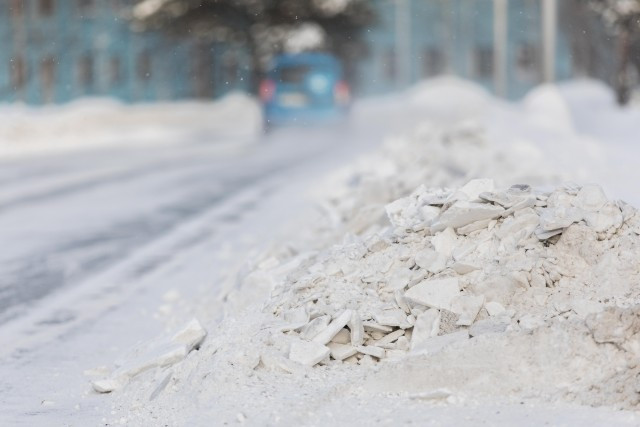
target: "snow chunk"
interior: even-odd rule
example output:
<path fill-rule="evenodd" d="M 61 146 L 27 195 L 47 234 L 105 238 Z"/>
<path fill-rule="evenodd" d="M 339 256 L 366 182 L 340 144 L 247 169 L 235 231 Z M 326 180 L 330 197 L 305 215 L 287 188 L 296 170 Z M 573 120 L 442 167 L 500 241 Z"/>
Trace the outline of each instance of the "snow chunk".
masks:
<path fill-rule="evenodd" d="M 450 310 L 453 299 L 459 295 L 460 291 L 459 282 L 457 278 L 447 278 L 445 279 L 432 279 L 426 280 L 409 289 L 404 295 L 407 300 L 412 303 L 434 308 L 441 309 Z"/>
<path fill-rule="evenodd" d="M 326 346 L 313 341 L 295 340 L 297 341 L 292 342 L 290 347 L 289 358 L 293 361 L 306 366 L 314 366 L 326 358 L 330 355 L 330 348 Z"/>
<path fill-rule="evenodd" d="M 164 337 L 146 342 L 132 350 L 124 359 L 119 368 L 114 371 L 110 377 L 92 382 L 94 390 L 103 393 L 114 391 L 124 386 L 135 376 L 151 368 L 171 366 L 181 361 L 196 347 L 206 338 L 206 331 L 197 319 L 193 319 L 183 328 L 169 338 Z"/>
<path fill-rule="evenodd" d="M 485 203 L 462 201 L 457 201 L 436 219 L 431 226 L 432 231 L 436 232 L 444 230 L 449 227 L 456 229 L 478 221 L 497 218 L 502 215 L 505 210 L 501 207 Z"/>

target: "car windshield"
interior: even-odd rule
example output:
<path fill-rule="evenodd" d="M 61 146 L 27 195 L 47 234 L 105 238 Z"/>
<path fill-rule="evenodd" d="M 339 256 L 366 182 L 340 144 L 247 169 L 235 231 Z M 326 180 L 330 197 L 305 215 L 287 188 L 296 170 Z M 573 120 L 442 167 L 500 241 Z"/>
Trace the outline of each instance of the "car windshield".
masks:
<path fill-rule="evenodd" d="M 311 71 L 312 67 L 308 65 L 292 65 L 281 68 L 279 72 L 279 80 L 284 83 L 296 84 L 301 83 L 304 79 L 307 74 Z"/>

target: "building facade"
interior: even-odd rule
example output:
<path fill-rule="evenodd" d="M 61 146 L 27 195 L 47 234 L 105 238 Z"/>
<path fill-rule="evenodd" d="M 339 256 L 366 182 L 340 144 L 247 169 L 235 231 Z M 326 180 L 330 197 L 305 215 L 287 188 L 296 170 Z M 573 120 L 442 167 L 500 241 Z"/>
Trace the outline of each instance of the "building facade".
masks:
<path fill-rule="evenodd" d="M 250 58 L 246 50 L 236 46 L 176 39 L 160 33 L 132 31 L 126 16 L 135 0 L 1 0 L 0 5 L 0 102 L 25 102 L 30 104 L 61 103 L 85 96 L 110 96 L 129 102 L 145 102 L 198 97 L 213 98 L 232 90 L 248 90 L 251 86 Z M 357 66 L 356 85 L 358 92 L 365 95 L 383 93 L 405 87 L 422 79 L 446 73 L 477 81 L 490 90 L 495 90 L 495 0 L 370 0 L 378 13 L 378 22 L 364 33 L 369 55 Z M 507 16 L 504 95 L 514 100 L 542 81 L 542 0 L 503 0 L 507 5 Z M 570 50 L 563 32 L 559 31 L 556 47 L 555 76 L 560 79 L 570 77 L 572 70 Z"/>
<path fill-rule="evenodd" d="M 249 78 L 248 55 L 243 50 L 222 44 L 195 42 L 172 38 L 158 33 L 144 33 L 132 31 L 126 16 L 134 0 L 1 0 L 0 5 L 0 101 L 10 102 L 21 101 L 29 104 L 62 103 L 82 96 L 109 96 L 130 102 L 218 96 L 235 89 L 246 89 Z"/>
<path fill-rule="evenodd" d="M 358 86 L 362 92 L 370 94 L 381 93 L 405 87 L 422 79 L 442 74 L 452 74 L 478 82 L 491 91 L 499 92 L 495 86 L 495 6 L 497 2 L 493 0 L 372 0 L 378 12 L 378 23 L 366 33 L 370 52 L 367 59 L 360 65 Z M 543 80 L 543 64 L 542 9 L 544 0 L 503 0 L 506 7 L 506 30 L 504 94 L 507 98 L 517 99 Z M 572 63 L 570 47 L 562 25 L 559 24 L 555 48 L 555 79 L 566 79 L 572 75 Z M 558 16 L 558 22 L 564 22 L 563 16 Z"/>

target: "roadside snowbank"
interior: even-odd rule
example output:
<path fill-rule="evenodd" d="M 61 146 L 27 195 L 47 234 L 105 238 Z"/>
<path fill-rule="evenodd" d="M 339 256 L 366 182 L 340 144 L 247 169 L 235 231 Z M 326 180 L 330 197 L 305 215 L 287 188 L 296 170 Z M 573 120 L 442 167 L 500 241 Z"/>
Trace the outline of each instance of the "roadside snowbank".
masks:
<path fill-rule="evenodd" d="M 512 110 L 499 102 L 492 103 L 491 117 L 482 116 L 458 125 L 421 125 L 413 133 L 390 139 L 382 149 L 329 179 L 322 194 L 322 216 L 295 230 L 285 244 L 266 253 L 240 275 L 237 287 L 224 297 L 231 302 L 244 300 L 235 295 L 256 295 L 249 302 L 231 305 L 230 316 L 220 324 L 208 324 L 208 338 L 181 362 L 142 372 L 114 396 L 114 417 L 135 424 L 150 424 L 159 419 L 170 424 L 242 423 L 263 424 L 381 424 L 432 419 L 435 415 L 444 422 L 510 424 L 527 420 L 533 424 L 545 422 L 638 424 L 635 414 L 609 411 L 605 408 L 638 409 L 636 382 L 640 352 L 640 216 L 634 207 L 609 199 L 598 185 L 560 184 L 565 178 L 582 177 L 581 170 L 599 163 L 593 153 L 577 152 L 576 144 L 587 139 L 576 133 L 573 112 L 554 88 L 541 88 Z M 490 127 L 502 122 L 502 136 L 528 129 L 532 135 L 509 145 L 496 138 Z M 548 113 L 563 118 L 558 125 L 546 119 L 547 106 L 554 106 Z M 603 406 L 601 410 L 574 408 L 568 404 Z M 573 166 L 567 169 L 554 169 L 559 163 Z M 442 412 L 442 404 L 456 409 Z M 597 151 L 602 143 L 590 140 Z M 463 89 L 455 95 L 463 102 Z M 551 135 L 559 139 L 542 141 Z"/>
<path fill-rule="evenodd" d="M 0 157 L 36 154 L 74 149 L 88 149 L 102 146 L 168 143 L 198 141 L 209 138 L 223 138 L 228 137 L 243 138 L 255 136 L 261 130 L 261 110 L 256 100 L 242 93 L 234 93 L 214 102 L 185 101 L 181 102 L 127 105 L 110 99 L 83 99 L 59 106 L 31 107 L 20 105 L 0 105 Z"/>

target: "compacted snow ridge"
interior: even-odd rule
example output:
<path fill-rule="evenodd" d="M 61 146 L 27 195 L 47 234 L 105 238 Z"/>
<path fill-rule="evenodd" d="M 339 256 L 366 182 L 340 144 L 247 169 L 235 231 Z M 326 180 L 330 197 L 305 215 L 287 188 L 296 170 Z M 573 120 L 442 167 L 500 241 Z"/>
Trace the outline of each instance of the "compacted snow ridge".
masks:
<path fill-rule="evenodd" d="M 273 246 L 240 271 L 236 282 L 222 295 L 227 315 L 222 321 L 201 324 L 196 319 L 166 338 L 155 340 L 124 358 L 113 373 L 92 383 L 99 392 L 113 391 L 113 423 L 185 425 L 235 424 L 266 425 L 380 425 L 434 421 L 444 424 L 472 425 L 482 421 L 497 425 L 556 423 L 638 423 L 634 412 L 640 403 L 636 378 L 640 371 L 640 213 L 627 203 L 609 199 L 598 184 L 561 183 L 540 158 L 524 158 L 519 147 L 497 147 L 476 122 L 465 122 L 454 125 L 422 125 L 406 136 L 391 138 L 382 148 L 325 180 L 316 193 L 320 213 L 294 228 L 283 244 Z"/>

